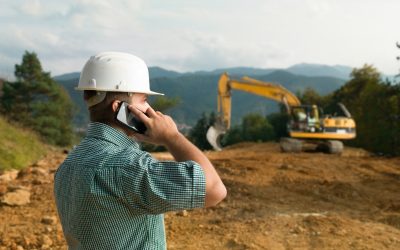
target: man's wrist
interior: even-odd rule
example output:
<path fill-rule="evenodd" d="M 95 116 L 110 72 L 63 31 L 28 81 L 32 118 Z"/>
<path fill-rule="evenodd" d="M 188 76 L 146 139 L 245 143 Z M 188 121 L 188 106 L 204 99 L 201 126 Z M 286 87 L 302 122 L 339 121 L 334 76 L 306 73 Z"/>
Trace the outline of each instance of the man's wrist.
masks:
<path fill-rule="evenodd" d="M 166 141 L 164 146 L 166 146 L 168 148 L 173 147 L 180 144 L 180 142 L 183 142 L 181 141 L 186 139 L 186 138 L 182 133 L 178 132 L 177 133 L 169 137 L 167 141 Z"/>

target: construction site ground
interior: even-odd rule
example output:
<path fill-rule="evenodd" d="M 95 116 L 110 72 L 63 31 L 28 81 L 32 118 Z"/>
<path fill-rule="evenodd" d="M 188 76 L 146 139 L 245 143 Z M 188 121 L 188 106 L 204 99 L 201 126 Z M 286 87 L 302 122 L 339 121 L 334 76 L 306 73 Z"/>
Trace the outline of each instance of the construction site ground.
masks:
<path fill-rule="evenodd" d="M 165 221 L 168 249 L 328 249 L 400 249 L 400 158 L 389 158 L 373 156 L 360 149 L 346 148 L 342 155 L 331 155 L 313 152 L 293 153 L 281 153 L 277 143 L 242 143 L 227 148 L 220 152 L 206 152 L 220 174 L 228 190 L 228 197 L 216 207 L 210 208 L 166 213 Z M 3 202 L 0 206 L 0 249 L 66 249 L 66 245 L 56 211 L 53 195 L 53 176 L 58 166 L 67 155 L 60 150 L 53 150 L 47 157 L 33 165 L 17 173 L 15 178 L 2 178 L 0 185 L 0 197 Z M 30 195 L 30 203 L 23 205 L 6 205 L 4 196 L 16 190 L 26 190 Z M 154 153 L 155 157 L 164 160 L 173 159 L 168 153 Z"/>

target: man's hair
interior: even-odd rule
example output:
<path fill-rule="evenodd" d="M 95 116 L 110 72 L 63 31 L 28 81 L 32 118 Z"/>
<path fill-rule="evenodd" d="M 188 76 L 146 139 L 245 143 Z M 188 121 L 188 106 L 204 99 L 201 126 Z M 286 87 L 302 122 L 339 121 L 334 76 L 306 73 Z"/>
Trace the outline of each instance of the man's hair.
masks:
<path fill-rule="evenodd" d="M 122 101 L 129 102 L 129 98 L 130 94 L 125 92 L 106 92 L 106 95 L 103 101 L 95 105 L 88 108 L 90 115 L 90 121 L 95 122 L 99 122 L 103 123 L 108 124 L 114 123 L 115 117 L 115 113 L 113 112 L 112 105 L 113 101 L 118 100 Z M 93 90 L 85 90 L 83 97 L 86 102 L 91 98 L 97 95 L 97 91 Z"/>

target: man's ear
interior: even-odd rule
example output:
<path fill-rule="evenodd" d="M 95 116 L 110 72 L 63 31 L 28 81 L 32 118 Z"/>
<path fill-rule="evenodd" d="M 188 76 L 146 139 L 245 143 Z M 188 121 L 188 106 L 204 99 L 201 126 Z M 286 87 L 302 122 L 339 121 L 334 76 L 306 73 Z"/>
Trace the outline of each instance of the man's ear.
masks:
<path fill-rule="evenodd" d="M 114 100 L 112 103 L 112 109 L 114 113 L 116 112 L 121 102 L 120 100 Z"/>

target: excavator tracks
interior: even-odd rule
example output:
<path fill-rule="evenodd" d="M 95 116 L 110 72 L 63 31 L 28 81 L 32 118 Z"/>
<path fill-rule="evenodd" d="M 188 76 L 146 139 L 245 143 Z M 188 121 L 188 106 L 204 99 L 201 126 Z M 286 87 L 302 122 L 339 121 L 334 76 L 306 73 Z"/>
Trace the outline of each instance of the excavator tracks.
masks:
<path fill-rule="evenodd" d="M 343 150 L 344 147 L 342 142 L 337 140 L 330 140 L 326 141 L 307 141 L 307 144 L 314 144 L 315 146 L 315 150 L 317 151 L 324 152 L 330 154 L 341 154 Z M 293 153 L 298 153 L 303 151 L 305 147 L 305 145 L 304 147 L 305 142 L 301 140 L 292 138 L 282 138 L 280 141 L 280 147 L 282 152 Z"/>
<path fill-rule="evenodd" d="M 281 138 L 280 143 L 280 147 L 282 152 L 294 152 L 294 153 L 303 151 L 302 150 L 302 141 L 300 140 L 295 139 L 291 138 Z"/>

